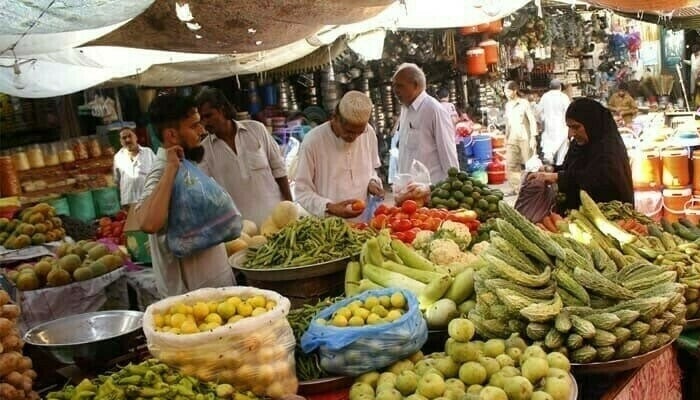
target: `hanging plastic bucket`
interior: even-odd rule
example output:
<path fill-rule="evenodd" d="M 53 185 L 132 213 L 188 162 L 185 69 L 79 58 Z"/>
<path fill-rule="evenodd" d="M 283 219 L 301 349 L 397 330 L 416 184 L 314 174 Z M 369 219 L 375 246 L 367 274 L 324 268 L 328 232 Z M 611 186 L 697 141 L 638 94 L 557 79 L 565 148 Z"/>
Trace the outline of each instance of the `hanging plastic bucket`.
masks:
<path fill-rule="evenodd" d="M 683 187 L 690 184 L 689 163 L 689 154 L 687 149 L 681 148 L 674 148 L 670 149 L 664 150 L 661 153 L 663 167 L 662 174 L 662 182 L 665 187 Z"/>
<path fill-rule="evenodd" d="M 633 187 L 638 190 L 643 190 L 657 188 L 661 187 L 662 181 L 662 167 L 661 156 L 657 150 L 638 150 L 631 153 L 630 159 L 632 174 Z"/>
<path fill-rule="evenodd" d="M 694 197 L 685 204 L 685 217 L 695 225 L 700 224 L 700 198 Z"/>
<path fill-rule="evenodd" d="M 685 216 L 685 210 L 686 204 L 692 199 L 692 190 L 688 187 L 683 189 L 667 189 L 663 190 L 663 196 L 664 218 L 671 222 L 676 222 Z"/>
<path fill-rule="evenodd" d="M 96 219 L 96 213 L 93 200 L 92 191 L 82 191 L 84 192 L 71 193 L 66 195 L 70 211 L 70 216 L 85 222 L 91 222 Z"/>
<path fill-rule="evenodd" d="M 489 135 L 477 135 L 473 137 L 473 154 L 475 159 L 481 161 L 486 161 L 492 159 L 493 154 L 492 141 L 492 137 Z"/>
<path fill-rule="evenodd" d="M 116 186 L 110 187 L 94 190 L 92 194 L 95 208 L 95 212 L 98 217 L 115 215 L 120 209 L 119 195 Z"/>
<path fill-rule="evenodd" d="M 70 216 L 70 210 L 68 200 L 64 197 L 60 197 L 55 199 L 50 200 L 47 202 L 50 206 L 54 207 L 56 215 L 63 215 Z"/>
<path fill-rule="evenodd" d="M 663 195 L 661 191 L 634 191 L 635 210 L 644 214 L 655 221 L 659 221 L 663 217 L 664 201 Z"/>

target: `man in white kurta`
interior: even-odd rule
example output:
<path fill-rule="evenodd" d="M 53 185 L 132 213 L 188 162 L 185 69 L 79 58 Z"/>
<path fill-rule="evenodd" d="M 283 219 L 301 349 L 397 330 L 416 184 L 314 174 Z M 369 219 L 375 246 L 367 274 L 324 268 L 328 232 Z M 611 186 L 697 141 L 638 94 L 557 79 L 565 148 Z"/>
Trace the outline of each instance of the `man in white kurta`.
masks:
<path fill-rule="evenodd" d="M 282 200 L 292 200 L 285 164 L 278 145 L 263 124 L 252 120 L 236 121 L 230 118 L 233 113 L 231 105 L 218 89 L 207 89 L 197 97 L 202 122 L 210 133 L 202 142 L 205 152 L 199 167 L 227 191 L 240 211 L 243 218 L 255 222 L 259 227 L 271 213 L 273 208 Z"/>
<path fill-rule="evenodd" d="M 370 100 L 364 93 L 352 91 L 345 94 L 336 108 L 331 120 L 313 129 L 305 136 L 301 146 L 295 181 L 295 196 L 298 203 L 311 214 L 319 216 L 333 215 L 345 218 L 355 218 L 361 214 L 362 210 L 353 209 L 351 204 L 357 200 L 364 200 L 370 194 L 383 197 L 384 193 L 381 182 L 376 172 L 380 164 L 376 134 L 373 128 L 367 124 L 371 115 L 372 105 Z"/>
<path fill-rule="evenodd" d="M 549 91 L 543 95 L 537 106 L 537 110 L 544 125 L 544 129 L 541 138 L 541 149 L 543 156 L 545 162 L 558 166 L 563 164 L 564 158 L 568 149 L 568 128 L 566 124 L 566 111 L 571 101 L 567 95 L 562 92 L 561 82 L 557 80 L 552 80 Z"/>
<path fill-rule="evenodd" d="M 120 132 L 120 140 L 122 147 L 114 156 L 113 165 L 113 172 L 115 184 L 119 187 L 120 193 L 120 201 L 122 205 L 127 205 L 135 203 L 139 201 L 145 184 L 146 178 L 151 169 L 156 157 L 153 151 L 149 148 L 140 146 L 137 141 L 135 133 L 130 129 L 125 129 Z"/>
<path fill-rule="evenodd" d="M 448 113 L 437 100 L 430 96 L 425 91 L 426 84 L 424 72 L 416 65 L 407 63 L 400 66 L 394 75 L 392 85 L 394 92 L 402 104 L 398 130 L 400 132 L 398 174 L 410 174 L 414 160 L 422 163 L 430 172 L 431 182 L 438 182 L 447 178 L 447 173 L 450 168 L 459 166 L 455 141 L 455 125 Z"/>

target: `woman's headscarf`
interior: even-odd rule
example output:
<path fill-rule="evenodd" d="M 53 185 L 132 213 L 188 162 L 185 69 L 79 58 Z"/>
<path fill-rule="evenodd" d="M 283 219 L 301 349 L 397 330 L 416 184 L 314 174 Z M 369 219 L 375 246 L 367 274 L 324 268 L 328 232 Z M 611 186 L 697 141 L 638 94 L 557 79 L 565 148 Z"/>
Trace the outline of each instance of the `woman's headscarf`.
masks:
<path fill-rule="evenodd" d="M 566 118 L 574 120 L 582 124 L 585 128 L 589 140 L 588 145 L 599 142 L 604 136 L 617 137 L 622 142 L 617 126 L 610 111 L 598 102 L 587 98 L 584 98 L 575 100 L 571 103 L 566 112 Z"/>

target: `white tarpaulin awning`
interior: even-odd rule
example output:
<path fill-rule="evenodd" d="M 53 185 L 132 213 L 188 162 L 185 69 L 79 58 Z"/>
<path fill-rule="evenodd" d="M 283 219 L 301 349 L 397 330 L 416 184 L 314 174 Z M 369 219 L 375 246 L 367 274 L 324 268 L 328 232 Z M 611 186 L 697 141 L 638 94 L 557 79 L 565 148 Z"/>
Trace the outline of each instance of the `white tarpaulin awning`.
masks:
<path fill-rule="evenodd" d="M 148 86 L 177 86 L 193 84 L 239 74 L 258 73 L 276 68 L 305 56 L 322 46 L 330 44 L 342 35 L 352 36 L 380 28 L 391 29 L 421 29 L 469 26 L 492 21 L 506 16 L 527 4 L 531 0 L 442 0 L 439 7 L 432 0 L 406 0 L 402 3 L 397 1 L 376 16 L 357 23 L 343 25 L 327 26 L 315 35 L 270 50 L 235 54 L 199 54 L 137 49 L 125 47 L 93 46 L 68 48 L 60 46 L 70 40 L 76 46 L 96 38 L 83 39 L 82 35 L 94 35 L 100 28 L 75 33 L 27 35 L 20 43 L 32 40 L 33 46 L 26 46 L 20 56 L 20 60 L 37 60 L 20 65 L 21 77 L 19 84 L 12 68 L 0 68 L 0 92 L 22 97 L 51 97 L 71 93 L 110 81 Z M 65 35 L 55 50 L 50 48 L 51 41 L 34 39 L 42 35 Z M 7 53 L 0 57 L 0 64 L 6 66 L 14 64 L 14 58 Z M 0 35 L 0 44 L 7 40 L 6 36 Z"/>

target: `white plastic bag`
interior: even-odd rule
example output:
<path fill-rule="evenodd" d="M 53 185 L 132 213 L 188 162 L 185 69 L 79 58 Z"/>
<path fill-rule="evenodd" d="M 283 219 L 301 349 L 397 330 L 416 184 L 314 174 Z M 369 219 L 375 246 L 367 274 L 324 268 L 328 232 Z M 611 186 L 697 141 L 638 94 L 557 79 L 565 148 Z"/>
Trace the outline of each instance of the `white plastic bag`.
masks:
<path fill-rule="evenodd" d="M 394 180 L 393 188 L 396 204 L 400 205 L 406 200 L 411 199 L 417 201 L 419 208 L 428 203 L 430 195 L 430 186 L 431 184 L 430 173 L 427 167 L 419 161 L 413 160 L 410 173 L 406 174 L 397 174 Z"/>
<path fill-rule="evenodd" d="M 250 390 L 258 395 L 279 398 L 296 393 L 298 386 L 294 359 L 295 337 L 286 317 L 290 308 L 290 301 L 276 292 L 249 287 L 238 286 L 221 288 L 204 288 L 179 296 L 171 297 L 151 305 L 146 309 L 143 321 L 143 328 L 149 350 L 153 356 L 172 367 L 178 368 L 183 374 L 194 376 L 202 380 L 231 384 L 242 390 Z M 154 314 L 165 314 L 170 308 L 181 303 L 191 306 L 199 301 L 221 301 L 233 296 L 245 299 L 259 294 L 277 305 L 266 313 L 221 326 L 207 332 L 180 335 L 155 331 Z"/>

